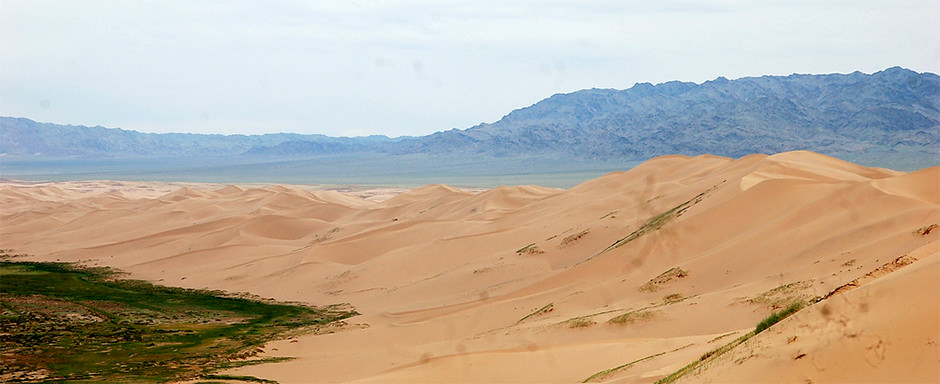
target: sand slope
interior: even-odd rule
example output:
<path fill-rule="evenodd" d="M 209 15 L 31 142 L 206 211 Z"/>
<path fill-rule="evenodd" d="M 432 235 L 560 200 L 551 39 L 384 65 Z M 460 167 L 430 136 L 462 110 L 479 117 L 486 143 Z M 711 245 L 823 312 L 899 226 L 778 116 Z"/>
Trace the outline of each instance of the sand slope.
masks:
<path fill-rule="evenodd" d="M 333 191 L 311 191 L 288 187 L 187 186 L 169 191 L 138 184 L 88 190 L 69 183 L 0 186 L 0 247 L 37 258 L 119 267 L 136 277 L 171 285 L 249 292 L 267 297 L 321 304 L 349 302 L 362 313 L 340 332 L 269 343 L 265 354 L 298 357 L 288 362 L 239 368 L 230 373 L 270 378 L 283 382 L 579 382 L 608 369 L 621 367 L 592 380 L 614 382 L 653 382 L 749 330 L 775 309 L 795 300 L 820 301 L 743 344 L 687 382 L 785 382 L 940 381 L 940 292 L 940 205 L 940 167 L 904 174 L 890 170 L 866 168 L 807 151 L 731 159 L 712 156 L 655 158 L 627 172 L 612 173 L 564 191 L 537 187 L 503 187 L 475 193 L 440 185 L 426 186 L 379 202 Z"/>

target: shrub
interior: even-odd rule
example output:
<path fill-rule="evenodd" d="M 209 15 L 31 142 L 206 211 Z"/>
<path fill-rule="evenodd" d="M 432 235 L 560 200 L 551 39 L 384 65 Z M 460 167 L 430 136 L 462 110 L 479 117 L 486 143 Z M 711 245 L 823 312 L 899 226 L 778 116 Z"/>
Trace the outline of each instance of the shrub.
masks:
<path fill-rule="evenodd" d="M 559 245 L 560 248 L 568 245 L 577 241 L 589 233 L 591 229 L 587 229 L 579 232 L 575 234 L 570 235 L 562 239 Z"/>
<path fill-rule="evenodd" d="M 610 319 L 608 322 L 614 324 L 630 324 L 639 321 L 643 321 L 652 319 L 656 314 L 656 312 L 642 309 L 625 313 Z"/>
<path fill-rule="evenodd" d="M 585 318 L 575 318 L 568 321 L 569 328 L 580 328 L 589 327 L 597 323 L 591 319 Z"/>

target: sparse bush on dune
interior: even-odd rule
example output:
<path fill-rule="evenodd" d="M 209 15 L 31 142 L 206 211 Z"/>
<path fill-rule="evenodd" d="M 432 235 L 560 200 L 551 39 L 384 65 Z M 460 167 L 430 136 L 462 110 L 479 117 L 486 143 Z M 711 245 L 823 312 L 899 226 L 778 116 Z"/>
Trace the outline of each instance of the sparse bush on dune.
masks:
<path fill-rule="evenodd" d="M 586 229 L 574 234 L 570 235 L 562 239 L 559 245 L 560 248 L 567 246 L 579 240 L 590 232 L 590 229 Z"/>
<path fill-rule="evenodd" d="M 516 251 L 516 254 L 521 255 L 535 255 L 545 253 L 534 243 L 532 243 Z"/>
<path fill-rule="evenodd" d="M 554 310 L 554 303 L 550 303 L 536 310 L 517 321 L 517 324 L 521 323 L 529 318 L 551 312 Z"/>
<path fill-rule="evenodd" d="M 914 232 L 917 234 L 923 236 L 929 235 L 933 230 L 937 229 L 940 225 L 936 224 L 933 224 L 919 228 Z"/>
<path fill-rule="evenodd" d="M 682 295 L 677 293 L 673 293 L 668 295 L 663 298 L 663 302 L 666 304 L 670 304 L 675 303 L 682 301 L 686 298 Z"/>
<path fill-rule="evenodd" d="M 653 318 L 657 313 L 654 311 L 642 310 L 642 309 L 625 313 L 610 319 L 608 322 L 615 324 L 630 324 L 638 321 L 649 320 Z"/>
<path fill-rule="evenodd" d="M 673 267 L 654 278 L 637 289 L 640 291 L 654 292 L 662 288 L 663 285 L 676 279 L 683 278 L 688 276 L 688 272 L 678 267 Z"/>
<path fill-rule="evenodd" d="M 815 280 L 811 279 L 810 280 L 798 281 L 784 284 L 764 292 L 754 297 L 744 299 L 740 302 L 766 306 L 773 310 L 786 308 L 797 303 L 801 303 L 811 299 L 811 295 L 804 292 L 812 288 Z"/>
<path fill-rule="evenodd" d="M 582 328 L 591 326 L 596 324 L 596 322 L 590 319 L 586 318 L 575 318 L 568 321 L 568 326 L 571 328 Z"/>

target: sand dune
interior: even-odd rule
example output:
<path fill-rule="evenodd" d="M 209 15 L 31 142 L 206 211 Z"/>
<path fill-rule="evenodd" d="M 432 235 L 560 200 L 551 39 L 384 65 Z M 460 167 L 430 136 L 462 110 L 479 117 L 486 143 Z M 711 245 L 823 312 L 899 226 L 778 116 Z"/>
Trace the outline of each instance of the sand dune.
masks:
<path fill-rule="evenodd" d="M 269 378 L 284 383 L 329 382 L 579 382 L 653 382 L 749 331 L 771 312 L 797 300 L 813 304 L 710 363 L 685 382 L 940 382 L 940 166 L 911 173 L 864 167 L 809 152 L 789 152 L 771 156 L 755 155 L 742 158 L 666 156 L 653 159 L 629 171 L 612 173 L 566 190 L 524 186 L 470 192 L 436 184 L 401 193 L 394 190 L 347 193 L 282 186 L 175 185 L 121 182 L 5 183 L 0 188 L 0 247 L 38 259 L 70 261 L 118 267 L 139 278 L 176 286 L 221 289 L 316 304 L 351 303 L 361 314 L 338 332 L 269 343 L 265 355 L 298 357 L 288 362 L 236 368 L 229 373 Z"/>

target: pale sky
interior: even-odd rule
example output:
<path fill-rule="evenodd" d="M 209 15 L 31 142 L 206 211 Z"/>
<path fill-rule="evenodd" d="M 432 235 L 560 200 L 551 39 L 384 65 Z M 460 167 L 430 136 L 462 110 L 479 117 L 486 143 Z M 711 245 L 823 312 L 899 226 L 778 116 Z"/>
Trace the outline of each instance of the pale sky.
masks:
<path fill-rule="evenodd" d="M 391 136 L 419 135 L 495 121 L 514 109 L 527 106 L 554 94 L 595 87 L 625 89 L 639 82 L 658 83 L 673 80 L 701 82 L 723 76 L 731 79 L 769 74 L 874 72 L 897 65 L 920 72 L 940 73 L 940 1 L 824 1 L 820 0 L 730 1 L 282 1 L 0 1 L 0 114 L 62 124 L 98 125 L 149 132 L 240 133 L 298 132 L 345 136 L 380 134 Z"/>

